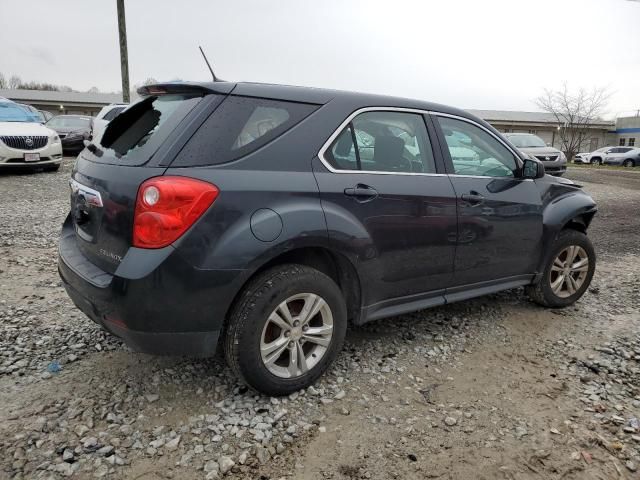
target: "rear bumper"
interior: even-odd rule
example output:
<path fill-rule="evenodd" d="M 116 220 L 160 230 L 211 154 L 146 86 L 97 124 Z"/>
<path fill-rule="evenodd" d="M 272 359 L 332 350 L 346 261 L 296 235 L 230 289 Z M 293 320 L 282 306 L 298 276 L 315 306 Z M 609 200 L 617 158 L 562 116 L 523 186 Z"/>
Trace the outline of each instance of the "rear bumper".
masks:
<path fill-rule="evenodd" d="M 217 347 L 220 331 L 194 332 L 153 332 L 132 330 L 116 318 L 111 318 L 100 313 L 100 304 L 90 299 L 90 297 L 76 289 L 71 282 L 73 275 L 77 276 L 60 257 L 59 266 L 59 272 L 67 293 L 75 305 L 92 320 L 101 326 L 107 331 L 120 338 L 131 348 L 135 351 L 157 355 L 178 355 L 183 356 L 206 357 L 214 355 Z"/>
<path fill-rule="evenodd" d="M 149 251 L 134 249 L 133 254 L 127 254 L 114 275 L 99 269 L 84 256 L 77 246 L 75 233 L 68 220 L 64 226 L 60 240 L 58 268 L 64 287 L 75 305 L 91 319 L 108 331 L 124 340 L 127 345 L 136 351 L 160 355 L 179 355 L 203 357 L 211 356 L 215 353 L 227 310 L 234 296 L 232 290 L 235 276 L 226 271 L 212 270 L 198 270 L 188 265 L 171 246 L 166 249 Z"/>

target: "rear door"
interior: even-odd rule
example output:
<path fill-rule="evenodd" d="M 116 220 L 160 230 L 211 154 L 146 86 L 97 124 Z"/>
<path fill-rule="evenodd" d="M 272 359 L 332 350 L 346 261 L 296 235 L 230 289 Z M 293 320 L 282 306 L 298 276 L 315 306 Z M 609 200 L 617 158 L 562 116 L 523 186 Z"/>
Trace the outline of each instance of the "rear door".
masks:
<path fill-rule="evenodd" d="M 458 230 L 454 282 L 457 287 L 510 278 L 527 276 L 536 272 L 542 244 L 542 203 L 539 191 L 533 180 L 518 178 L 519 166 L 515 153 L 486 127 L 464 118 L 437 114 L 434 119 L 447 168 L 457 197 L 458 215 Z"/>
<path fill-rule="evenodd" d="M 350 117 L 335 133 L 314 161 L 314 172 L 320 189 L 322 205 L 325 212 L 331 244 L 340 251 L 348 252 L 358 269 L 362 280 L 366 282 L 364 305 L 368 306 L 391 299 L 416 295 L 417 301 L 426 291 L 438 296 L 452 280 L 456 227 L 455 196 L 451 183 L 444 172 L 439 155 L 434 155 L 431 138 L 425 119 L 419 112 L 376 109 L 367 109 Z"/>

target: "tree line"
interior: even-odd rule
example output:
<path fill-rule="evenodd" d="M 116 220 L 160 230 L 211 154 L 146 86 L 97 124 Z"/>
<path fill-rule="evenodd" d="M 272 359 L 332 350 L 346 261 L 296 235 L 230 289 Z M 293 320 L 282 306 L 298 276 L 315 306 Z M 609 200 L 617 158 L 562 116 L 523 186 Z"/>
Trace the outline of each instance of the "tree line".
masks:
<path fill-rule="evenodd" d="M 6 78 L 4 74 L 0 71 L 0 89 L 26 89 L 31 90 L 54 91 L 69 92 L 74 91 L 72 88 L 66 85 L 57 85 L 45 82 L 29 81 L 23 81 L 22 78 L 15 74 Z"/>
<path fill-rule="evenodd" d="M 8 78 L 0 71 L 0 89 L 52 91 L 65 92 L 79 92 L 68 85 L 58 85 L 45 82 L 29 81 L 23 81 L 22 78 L 15 74 L 11 75 Z M 135 96 L 137 89 L 142 86 L 159 82 L 154 78 L 150 77 L 143 82 L 133 86 L 131 93 Z M 101 91 L 95 85 L 87 90 L 88 93 L 100 93 Z"/>

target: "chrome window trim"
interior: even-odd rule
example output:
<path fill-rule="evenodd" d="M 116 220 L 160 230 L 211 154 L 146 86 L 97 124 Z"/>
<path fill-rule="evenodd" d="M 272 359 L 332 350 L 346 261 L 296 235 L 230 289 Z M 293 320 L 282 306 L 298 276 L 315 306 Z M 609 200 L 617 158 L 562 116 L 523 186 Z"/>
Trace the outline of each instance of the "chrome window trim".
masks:
<path fill-rule="evenodd" d="M 358 173 L 363 174 L 386 175 L 419 176 L 425 176 L 438 177 L 447 176 L 447 173 L 400 172 L 377 171 L 365 170 L 346 170 L 334 168 L 326 159 L 324 155 L 334 141 L 353 119 L 361 113 L 376 111 L 386 111 L 417 114 L 422 115 L 430 113 L 424 110 L 398 107 L 363 107 L 352 112 L 339 126 L 322 146 L 318 154 L 319 159 L 328 170 L 333 173 L 347 173 L 351 174 Z M 433 144 L 430 138 L 431 147 L 433 152 Z"/>
<path fill-rule="evenodd" d="M 522 168 L 521 160 L 517 152 L 500 138 L 484 126 L 471 119 L 457 115 L 434 111 L 401 107 L 364 107 L 354 111 L 343 121 L 322 146 L 318 153 L 319 159 L 328 170 L 333 173 L 354 173 L 358 172 L 362 174 L 389 175 L 420 176 L 449 176 L 479 178 L 518 178 L 516 177 L 502 177 L 480 176 L 438 173 L 404 172 L 395 172 L 360 170 L 346 170 L 334 168 L 326 159 L 324 155 L 333 142 L 354 118 L 362 113 L 376 111 L 385 111 L 398 112 L 448 117 L 469 123 L 478 127 L 489 134 L 510 151 L 515 156 L 517 167 Z M 433 144 L 430 139 L 431 147 L 433 152 Z"/>
<path fill-rule="evenodd" d="M 512 148 L 509 144 L 505 143 L 501 138 L 482 125 L 470 119 L 456 115 L 444 113 L 436 112 L 430 112 L 431 115 L 438 116 L 447 117 L 466 122 L 478 127 L 483 130 L 490 135 L 510 151 L 514 155 L 518 168 L 522 168 L 521 160 L 518 152 Z M 481 176 L 484 178 L 503 178 L 501 177 Z"/>

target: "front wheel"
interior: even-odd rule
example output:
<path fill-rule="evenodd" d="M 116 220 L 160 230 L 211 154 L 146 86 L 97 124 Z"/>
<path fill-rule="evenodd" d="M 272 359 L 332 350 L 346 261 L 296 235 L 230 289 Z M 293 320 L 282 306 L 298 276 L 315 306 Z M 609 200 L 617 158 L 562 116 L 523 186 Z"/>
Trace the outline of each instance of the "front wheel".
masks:
<path fill-rule="evenodd" d="M 267 395 L 286 395 L 311 385 L 324 373 L 341 348 L 346 333 L 347 317 L 345 302 L 340 289 L 332 279 L 317 270 L 301 265 L 290 264 L 276 267 L 261 274 L 249 283 L 230 315 L 225 338 L 225 354 L 228 364 L 243 381 L 256 390 Z"/>
<path fill-rule="evenodd" d="M 551 253 L 541 279 L 537 284 L 527 287 L 527 292 L 534 301 L 546 307 L 565 307 L 573 304 L 582 296 L 589 286 L 595 271 L 596 257 L 594 249 L 589 239 L 584 233 L 574 230 L 564 230 L 558 236 L 551 248 Z"/>
<path fill-rule="evenodd" d="M 591 161 L 591 162 L 593 165 L 598 166 L 601 164 L 601 160 L 600 158 L 596 158 Z"/>

